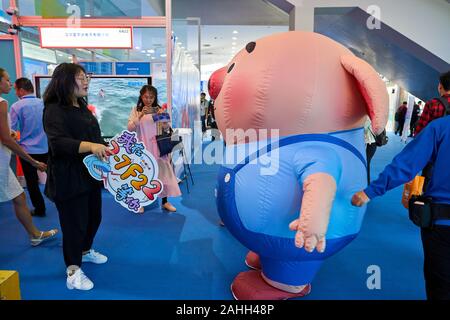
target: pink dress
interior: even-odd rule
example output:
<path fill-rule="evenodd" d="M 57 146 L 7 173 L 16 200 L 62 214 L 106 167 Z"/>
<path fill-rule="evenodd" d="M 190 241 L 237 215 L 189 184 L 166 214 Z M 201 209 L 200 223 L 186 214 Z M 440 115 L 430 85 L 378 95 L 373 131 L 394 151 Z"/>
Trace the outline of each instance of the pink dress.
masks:
<path fill-rule="evenodd" d="M 163 190 L 159 196 L 160 198 L 167 197 L 176 197 L 181 195 L 181 191 L 178 185 L 177 179 L 174 173 L 170 154 L 160 157 L 158 146 L 156 141 L 157 129 L 156 123 L 153 121 L 152 114 L 145 115 L 139 120 L 139 113 L 134 106 L 130 114 L 128 122 L 128 130 L 136 132 L 138 139 L 142 141 L 149 152 L 154 156 L 157 161 L 159 170 L 158 178 L 163 184 Z"/>

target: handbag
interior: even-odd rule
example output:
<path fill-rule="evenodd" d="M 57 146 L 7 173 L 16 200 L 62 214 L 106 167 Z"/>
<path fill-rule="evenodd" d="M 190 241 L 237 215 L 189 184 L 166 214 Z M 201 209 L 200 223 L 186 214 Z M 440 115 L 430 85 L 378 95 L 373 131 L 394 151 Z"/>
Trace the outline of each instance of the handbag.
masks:
<path fill-rule="evenodd" d="M 426 197 L 422 195 L 424 181 L 425 177 L 417 175 L 414 179 L 405 185 L 402 197 L 402 203 L 408 210 L 409 215 L 409 219 L 417 226 L 421 228 L 428 228 L 432 227 L 433 223 L 433 216 L 432 201 L 431 197 Z"/>
<path fill-rule="evenodd" d="M 177 135 L 178 134 L 174 134 L 174 132 L 171 127 L 169 131 L 163 131 L 162 135 L 157 135 L 156 138 L 157 144 L 160 152 L 160 156 L 163 156 L 168 154 L 171 153 L 175 146 L 182 142 L 182 137 Z"/>
<path fill-rule="evenodd" d="M 415 195 L 410 198 L 409 203 L 409 219 L 417 226 L 423 228 L 429 228 L 433 226 L 433 218 L 432 199 L 429 197 L 419 196 Z"/>
<path fill-rule="evenodd" d="M 380 147 L 386 145 L 388 142 L 388 137 L 386 133 L 386 130 L 383 130 L 379 135 L 375 135 L 375 142 L 378 147 Z"/>

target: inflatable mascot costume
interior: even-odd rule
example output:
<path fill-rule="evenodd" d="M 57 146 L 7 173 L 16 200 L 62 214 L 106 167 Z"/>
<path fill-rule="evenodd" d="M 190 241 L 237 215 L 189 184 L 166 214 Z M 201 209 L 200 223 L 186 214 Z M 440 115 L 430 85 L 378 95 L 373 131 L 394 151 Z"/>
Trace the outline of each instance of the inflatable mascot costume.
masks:
<path fill-rule="evenodd" d="M 217 204 L 220 216 L 228 229 L 241 243 L 251 250 L 246 259 L 248 265 L 256 269 L 238 274 L 231 286 L 234 297 L 239 300 L 286 299 L 304 296 L 311 291 L 311 283 L 324 260 L 342 249 L 359 234 L 366 207 L 360 208 L 351 206 L 351 198 L 354 193 L 365 188 L 367 184 L 365 149 L 363 126 L 368 114 L 376 134 L 380 133 L 386 125 L 388 113 L 388 94 L 384 83 L 373 68 L 340 44 L 317 33 L 291 31 L 272 35 L 250 43 L 236 55 L 228 65 L 212 74 L 209 83 L 210 96 L 215 99 L 217 124 L 226 141 L 225 159 L 232 152 L 239 154 L 239 149 L 256 150 L 241 161 L 222 165 L 218 177 Z M 256 135 L 241 135 L 229 129 L 238 129 L 242 132 L 256 131 Z M 269 161 L 272 168 L 266 168 Z"/>

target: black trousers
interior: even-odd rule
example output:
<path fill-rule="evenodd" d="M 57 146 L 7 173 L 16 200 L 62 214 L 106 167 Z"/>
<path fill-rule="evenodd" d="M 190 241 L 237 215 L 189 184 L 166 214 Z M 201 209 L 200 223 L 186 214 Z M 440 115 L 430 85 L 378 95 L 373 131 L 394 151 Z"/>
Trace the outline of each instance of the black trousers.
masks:
<path fill-rule="evenodd" d="M 404 129 L 405 120 L 401 120 L 403 121 L 399 121 L 398 132 L 401 137 Z M 397 129 L 395 133 L 396 135 L 397 133 Z"/>
<path fill-rule="evenodd" d="M 63 239 L 63 249 L 64 259 L 66 266 L 74 265 L 81 266 L 82 260 L 82 252 L 90 250 L 102 218 L 101 210 L 102 206 L 101 187 L 99 186 L 90 192 L 66 201 L 54 201 L 58 210 Z"/>
<path fill-rule="evenodd" d="M 421 228 L 421 235 L 424 253 L 424 272 L 427 300 L 450 300 L 450 226 L 442 226 L 436 225 L 430 229 Z"/>
<path fill-rule="evenodd" d="M 369 185 L 370 183 L 370 166 L 371 160 L 373 157 L 376 151 L 377 147 L 376 143 L 366 144 L 366 150 L 367 168 L 367 179 Z"/>
<path fill-rule="evenodd" d="M 206 125 L 205 121 L 206 117 L 205 116 L 201 116 L 202 132 L 206 132 Z"/>
<path fill-rule="evenodd" d="M 39 179 L 36 168 L 32 166 L 28 161 L 21 160 L 22 168 L 23 170 L 28 192 L 33 206 L 35 210 L 35 214 L 39 216 L 40 215 L 45 215 L 45 211 L 46 211 L 44 199 L 39 188 Z M 40 162 L 47 163 L 48 158 L 48 154 L 46 153 L 44 154 L 30 154 L 31 157 Z"/>

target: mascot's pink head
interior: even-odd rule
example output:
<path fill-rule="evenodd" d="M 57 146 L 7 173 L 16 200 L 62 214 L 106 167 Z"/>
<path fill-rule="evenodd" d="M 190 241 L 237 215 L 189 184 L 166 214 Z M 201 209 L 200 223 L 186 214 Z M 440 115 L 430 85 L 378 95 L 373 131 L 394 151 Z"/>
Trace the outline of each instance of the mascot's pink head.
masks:
<path fill-rule="evenodd" d="M 388 113 L 388 94 L 384 83 L 374 69 L 366 62 L 358 58 L 348 49 L 331 39 L 319 34 L 308 32 L 291 31 L 272 35 L 250 43 L 234 57 L 227 66 L 213 73 L 208 84 L 210 96 L 215 98 L 216 116 L 219 128 L 226 139 L 225 130 L 229 128 L 238 129 L 280 129 L 280 136 L 311 133 L 325 133 L 362 127 L 368 114 L 372 122 L 372 129 L 379 134 L 386 125 Z"/>

